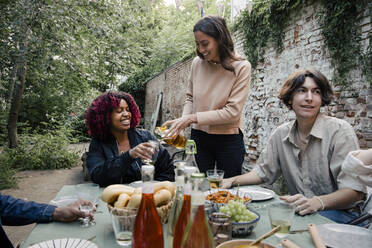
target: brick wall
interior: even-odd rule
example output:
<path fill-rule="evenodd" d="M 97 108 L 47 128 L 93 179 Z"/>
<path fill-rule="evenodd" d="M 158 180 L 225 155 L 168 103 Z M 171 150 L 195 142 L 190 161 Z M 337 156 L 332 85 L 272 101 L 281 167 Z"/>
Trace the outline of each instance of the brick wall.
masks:
<path fill-rule="evenodd" d="M 264 56 L 265 62 L 252 71 L 252 81 L 250 93 L 243 111 L 244 121 L 243 132 L 245 136 L 246 152 L 246 163 L 254 163 L 265 145 L 271 132 L 279 125 L 295 118 L 294 114 L 287 109 L 276 97 L 282 84 L 289 74 L 299 68 L 312 67 L 319 70 L 332 82 L 334 68 L 331 64 L 331 59 L 324 42 L 316 16 L 317 11 L 322 7 L 316 2 L 304 7 L 299 13 L 292 13 L 290 24 L 285 31 L 284 48 L 282 54 L 276 54 L 274 47 L 266 48 Z M 348 121 L 355 129 L 362 148 L 372 147 L 372 89 L 365 77 L 361 76 L 361 70 L 355 70 L 350 73 L 351 86 L 349 90 L 340 91 L 336 86 L 335 90 L 337 97 L 334 102 L 321 110 L 328 114 Z M 149 117 L 156 105 L 153 99 L 158 91 L 163 90 L 164 94 L 164 99 L 162 107 L 161 121 L 181 116 L 185 95 L 185 89 L 190 68 L 191 60 L 184 62 L 173 65 L 164 72 L 151 80 L 147 83 L 145 121 L 149 124 Z M 371 21 L 366 10 L 365 16 L 360 25 L 362 32 L 362 45 L 365 50 L 369 43 L 368 34 L 371 30 Z M 235 42 L 237 52 L 243 56 L 241 42 L 237 35 Z"/>

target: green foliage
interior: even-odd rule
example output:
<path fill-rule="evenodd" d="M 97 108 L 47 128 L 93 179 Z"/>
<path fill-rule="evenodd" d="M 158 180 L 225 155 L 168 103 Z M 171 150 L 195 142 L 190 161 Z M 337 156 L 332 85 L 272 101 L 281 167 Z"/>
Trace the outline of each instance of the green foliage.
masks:
<path fill-rule="evenodd" d="M 20 57 L 24 57 L 27 65 L 26 80 L 19 117 L 19 123 L 25 123 L 34 129 L 43 128 L 47 125 L 55 129 L 50 123 L 64 124 L 79 128 L 76 136 L 83 137 L 86 131 L 83 127 L 84 112 L 91 102 L 91 91 L 96 95 L 105 90 L 115 88 L 119 83 L 121 77 L 129 75 L 145 64 L 148 58 L 153 52 L 153 45 L 163 24 L 161 9 L 156 7 L 161 1 L 135 0 L 128 1 L 114 0 L 105 1 L 73 0 L 69 1 L 59 0 L 51 1 L 19 0 L 5 2 L 1 5 L 0 30 L 0 98 L 5 100 L 5 104 L 8 112 L 11 96 L 11 90 L 17 80 L 15 76 L 17 62 Z M 82 101 L 87 102 L 82 110 L 77 103 Z M 22 42 L 26 47 L 25 51 L 19 49 Z M 79 116 L 78 120 L 70 117 L 72 115 Z"/>
<path fill-rule="evenodd" d="M 242 11 L 234 26 L 234 31 L 237 31 L 242 34 L 244 40 L 243 45 L 244 52 L 254 68 L 256 67 L 258 63 L 263 61 L 264 49 L 269 45 L 273 45 L 279 54 L 283 48 L 284 30 L 287 26 L 291 12 L 297 9 L 299 5 L 303 3 L 303 0 L 269 0 L 267 1 L 256 1 L 250 14 L 248 9 Z"/>
<path fill-rule="evenodd" d="M 15 187 L 16 186 L 16 182 L 15 173 L 16 171 L 9 166 L 10 162 L 9 160 L 9 156 L 5 153 L 2 153 L 0 150 L 0 190 L 8 188 Z"/>
<path fill-rule="evenodd" d="M 332 60 L 332 64 L 336 69 L 334 75 L 334 81 L 336 84 L 348 86 L 348 76 L 350 71 L 361 66 L 364 74 L 371 83 L 371 43 L 364 54 L 361 50 L 361 36 L 360 29 L 358 25 L 361 20 L 361 15 L 368 4 L 370 14 L 371 6 L 367 0 L 358 1 L 350 0 L 321 0 L 325 10 L 318 13 L 319 22 L 322 29 L 322 33 L 325 38 L 325 42 L 331 55 Z M 254 68 L 263 61 L 264 49 L 271 44 L 280 53 L 283 48 L 283 40 L 291 12 L 296 11 L 300 8 L 305 1 L 303 0 L 268 0 L 266 1 L 256 0 L 251 13 L 247 9 L 243 11 L 234 26 L 234 30 L 242 35 L 244 52 Z"/>
<path fill-rule="evenodd" d="M 332 64 L 336 69 L 334 75 L 334 81 L 336 84 L 345 86 L 349 85 L 348 78 L 349 72 L 358 67 L 361 63 L 364 68 L 364 72 L 371 83 L 371 45 L 370 43 L 366 54 L 363 54 L 361 50 L 361 31 L 358 25 L 362 19 L 361 15 L 369 1 L 342 0 L 344 1 L 334 0 L 322 0 L 324 7 L 324 11 L 318 15 L 322 29 L 322 33 L 325 37 L 325 41 L 332 58 Z M 371 5 L 369 5 L 369 14 L 371 9 Z"/>
<path fill-rule="evenodd" d="M 34 170 L 51 169 L 70 168 L 77 164 L 78 154 L 74 152 L 70 152 L 67 148 L 70 141 L 67 136 L 65 128 L 57 131 L 41 134 L 37 133 L 20 135 L 19 140 L 19 144 L 17 148 L 9 149 L 11 148 L 4 148 L 3 154 L 7 156 L 7 159 L 4 159 L 11 168 L 21 170 Z"/>
<path fill-rule="evenodd" d="M 194 37 L 192 31 L 194 25 L 200 18 L 200 14 L 198 11 L 197 2 L 194 0 L 182 0 L 182 8 L 176 8 L 173 6 L 169 6 L 166 10 L 166 12 L 162 12 L 163 20 L 163 25 L 154 41 L 152 52 L 143 66 L 131 74 L 126 81 L 119 86 L 120 90 L 131 93 L 134 97 L 142 112 L 144 111 L 145 99 L 145 87 L 144 83 L 163 71 L 168 67 L 177 62 L 186 60 L 195 55 Z M 205 0 L 203 3 L 205 15 L 216 15 L 218 14 L 215 0 Z M 227 21 L 229 24 L 230 5 L 230 1 L 225 0 L 221 1 L 222 7 L 220 15 L 224 14 Z"/>

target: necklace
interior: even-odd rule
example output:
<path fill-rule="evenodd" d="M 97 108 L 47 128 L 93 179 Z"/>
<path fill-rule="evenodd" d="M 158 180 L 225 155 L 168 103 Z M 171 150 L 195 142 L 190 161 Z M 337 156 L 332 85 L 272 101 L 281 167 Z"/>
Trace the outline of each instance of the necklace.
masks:
<path fill-rule="evenodd" d="M 118 149 L 118 151 L 119 155 L 123 155 L 122 154 L 126 152 L 121 149 L 120 148 L 118 141 L 115 139 Z"/>

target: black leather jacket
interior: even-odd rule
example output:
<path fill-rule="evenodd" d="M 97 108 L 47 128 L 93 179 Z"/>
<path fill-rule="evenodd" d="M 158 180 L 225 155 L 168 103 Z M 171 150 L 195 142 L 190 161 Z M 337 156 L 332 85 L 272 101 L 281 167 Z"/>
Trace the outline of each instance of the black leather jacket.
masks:
<path fill-rule="evenodd" d="M 98 184 L 102 187 L 113 184 L 119 184 L 117 183 L 126 184 L 135 181 L 141 180 L 141 169 L 142 163 L 140 159 L 134 159 L 129 155 L 129 151 L 119 155 L 116 141 L 113 139 L 103 142 L 93 138 L 91 141 L 87 158 L 87 165 L 92 181 Z M 159 156 L 155 164 L 155 171 L 154 180 L 161 181 L 167 180 L 174 181 L 174 168 L 171 162 L 170 156 L 168 152 L 164 147 L 160 146 Z M 132 148 L 141 143 L 156 139 L 151 133 L 146 130 L 140 129 L 130 129 L 128 132 L 129 143 Z"/>

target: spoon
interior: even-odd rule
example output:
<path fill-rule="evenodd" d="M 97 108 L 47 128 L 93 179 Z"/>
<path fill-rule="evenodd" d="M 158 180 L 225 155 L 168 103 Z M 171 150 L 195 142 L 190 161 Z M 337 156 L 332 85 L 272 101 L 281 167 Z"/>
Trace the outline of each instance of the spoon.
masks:
<path fill-rule="evenodd" d="M 280 230 L 281 226 L 278 226 L 274 228 L 270 231 L 261 236 L 257 239 L 256 240 L 249 244 L 249 246 L 252 246 L 257 244 L 268 237 L 269 237 Z"/>

